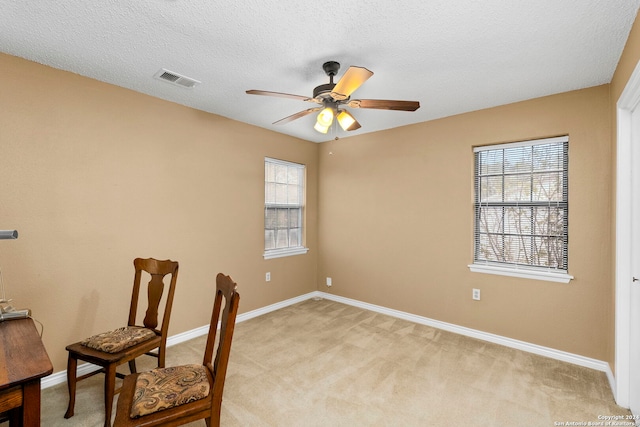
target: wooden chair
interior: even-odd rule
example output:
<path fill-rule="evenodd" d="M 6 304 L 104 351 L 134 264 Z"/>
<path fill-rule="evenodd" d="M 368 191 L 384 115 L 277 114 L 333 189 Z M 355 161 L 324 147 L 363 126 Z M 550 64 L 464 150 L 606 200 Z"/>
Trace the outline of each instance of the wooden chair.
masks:
<path fill-rule="evenodd" d="M 236 291 L 236 285 L 231 278 L 220 273 L 216 279 L 216 292 L 208 336 L 202 365 L 185 365 L 154 370 L 138 374 L 129 375 L 125 378 L 118 401 L 114 427 L 139 426 L 177 426 L 204 418 L 207 426 L 219 426 L 223 390 L 240 295 Z M 215 358 L 212 363 L 218 323 L 221 326 Z"/>
<path fill-rule="evenodd" d="M 104 426 L 110 427 L 114 395 L 117 391 L 115 387 L 116 377 L 124 378 L 124 374 L 116 372 L 116 367 L 128 362 L 131 373 L 136 373 L 135 358 L 146 354 L 158 358 L 158 367 L 165 367 L 166 342 L 179 265 L 178 262 L 167 260 L 161 261 L 150 258 L 146 259 L 136 258 L 134 262 L 135 272 L 129 315 L 127 326 L 107 333 L 96 335 L 66 347 L 68 354 L 67 379 L 69 394 L 69 402 L 65 417 L 70 419 L 74 414 L 76 387 L 77 382 L 99 373 L 105 373 L 104 394 L 105 418 Z M 143 323 L 137 323 L 138 303 L 141 290 L 141 279 L 144 271 L 152 277 L 147 287 L 147 306 Z M 102 367 L 102 369 L 77 377 L 77 365 L 79 359 Z M 163 293 L 168 286 L 168 291 L 162 314 L 162 324 L 158 330 L 159 309 Z M 164 278 L 170 274 L 170 283 L 166 284 Z"/>

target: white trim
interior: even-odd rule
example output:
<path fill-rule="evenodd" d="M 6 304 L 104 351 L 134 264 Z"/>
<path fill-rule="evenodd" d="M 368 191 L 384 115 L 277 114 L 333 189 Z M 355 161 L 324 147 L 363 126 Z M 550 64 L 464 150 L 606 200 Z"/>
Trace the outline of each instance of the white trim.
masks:
<path fill-rule="evenodd" d="M 568 136 L 560 136 L 562 137 L 557 137 L 538 139 L 523 141 L 506 143 L 491 145 L 486 145 L 474 147 L 473 152 L 478 152 L 494 150 L 509 148 L 514 148 L 526 146 L 531 146 L 538 145 L 564 142 L 568 142 L 569 140 Z"/>
<path fill-rule="evenodd" d="M 634 71 L 628 81 L 626 86 L 621 95 L 617 103 L 617 107 L 622 109 L 631 111 L 637 107 L 640 103 L 640 71 L 639 73 L 640 61 L 634 70 Z"/>
<path fill-rule="evenodd" d="M 265 260 L 296 255 L 306 254 L 309 250 L 309 248 L 303 247 L 297 247 L 295 248 L 289 248 L 268 250 L 264 252 L 263 256 Z"/>
<path fill-rule="evenodd" d="M 616 261 L 615 284 L 616 288 L 615 297 L 615 329 L 616 333 L 615 356 L 616 373 L 618 388 L 614 393 L 618 406 L 629 407 L 630 345 L 630 326 L 631 308 L 630 299 L 631 287 L 626 278 L 631 277 L 631 169 L 630 154 L 631 150 L 630 135 L 630 112 L 618 108 L 618 127 L 616 195 Z"/>
<path fill-rule="evenodd" d="M 632 112 L 640 103 L 640 62 L 635 68 L 617 103 L 617 131 L 616 220 L 615 301 L 615 331 L 616 340 L 615 347 L 616 387 L 614 391 L 614 396 L 618 405 L 628 408 L 630 403 L 630 329 L 631 307 L 630 303 L 632 270 L 631 257 L 631 204 L 632 196 L 631 119 Z"/>
<path fill-rule="evenodd" d="M 288 161 L 265 157 L 264 163 L 265 167 L 265 216 L 268 209 L 276 209 L 280 208 L 291 209 L 299 209 L 298 220 L 302 225 L 299 227 L 301 233 L 296 244 L 303 244 L 302 240 L 304 236 L 305 224 L 304 206 L 306 199 L 306 165 Z M 267 184 L 276 184 L 276 182 L 268 181 L 267 172 L 267 164 L 272 164 L 284 166 L 293 170 L 298 169 L 302 174 L 302 182 L 297 184 L 285 184 L 300 188 L 301 192 L 296 203 L 283 203 L 267 202 Z M 264 260 L 290 256 L 294 255 L 307 254 L 308 248 L 301 246 L 297 247 L 290 247 L 279 249 L 265 249 L 263 254 Z M 266 230 L 266 220 L 265 218 L 265 232 Z M 265 238 L 265 247 L 266 245 L 266 236 Z"/>
<path fill-rule="evenodd" d="M 235 323 L 239 323 L 300 302 L 310 299 L 316 296 L 317 292 L 312 292 L 251 311 L 237 315 Z M 209 324 L 175 335 L 168 337 L 167 342 L 168 347 L 208 334 L 209 330 Z M 41 384 L 41 389 L 43 389 L 57 385 L 66 383 L 66 370 L 57 372 L 42 379 Z M 76 375 L 80 376 L 100 369 L 99 366 L 89 363 L 85 363 L 78 366 Z"/>
<path fill-rule="evenodd" d="M 46 377 L 41 380 L 41 389 L 45 389 L 53 386 L 66 383 L 66 379 L 67 377 L 66 372 L 68 371 L 64 370 L 52 374 Z M 100 369 L 100 367 L 89 363 L 78 365 L 77 374 L 78 377 L 93 371 Z"/>
<path fill-rule="evenodd" d="M 569 363 L 603 372 L 606 374 L 612 389 L 615 387 L 615 380 L 611 368 L 607 362 L 554 349 L 501 336 L 416 315 L 343 297 L 335 295 L 318 292 L 318 296 L 327 299 L 398 318 L 412 322 L 429 326 L 439 329 L 516 349 Z"/>
<path fill-rule="evenodd" d="M 483 162 L 482 157 L 483 153 L 506 150 L 519 147 L 529 148 L 544 145 L 561 150 L 554 154 L 562 155 L 562 167 L 555 172 L 562 173 L 566 180 L 567 167 L 567 148 L 569 140 L 568 135 L 555 137 L 474 147 L 476 166 L 474 173 L 475 191 L 474 205 L 475 213 L 474 235 L 475 251 L 473 263 L 468 266 L 472 272 L 501 275 L 531 279 L 567 283 L 574 278 L 568 274 L 566 264 L 566 253 L 563 259 L 563 268 L 553 268 L 554 266 L 540 266 L 523 263 L 496 262 L 479 255 L 482 237 L 488 230 L 481 230 L 480 215 L 484 209 L 503 208 L 510 206 L 531 208 L 540 207 L 556 207 L 560 209 L 566 209 L 568 201 L 566 181 L 563 183 L 562 200 L 550 201 L 541 201 L 505 200 L 504 193 L 501 201 L 494 201 L 480 200 L 483 186 L 482 181 L 484 176 L 481 170 Z M 505 178 L 508 174 L 503 165 L 503 169 L 490 176 Z M 562 229 L 566 236 L 562 244 L 565 251 L 567 243 L 566 239 L 567 227 L 566 218 Z M 504 236 L 507 231 L 505 226 L 502 232 L 496 232 L 498 237 Z M 530 232 L 524 236 L 533 236 Z M 512 256 L 504 255 L 507 259 Z M 535 172 L 529 171 L 529 175 Z"/>
<path fill-rule="evenodd" d="M 240 322 L 248 320 L 266 314 L 309 299 L 315 297 L 317 292 L 316 291 L 305 294 L 260 308 L 238 315 L 235 322 Z"/>
<path fill-rule="evenodd" d="M 516 266 L 512 267 L 508 267 L 485 264 L 471 264 L 467 266 L 473 272 L 501 275 L 523 278 L 556 282 L 563 283 L 569 283 L 569 281 L 574 279 L 574 277 L 564 272 L 557 272 L 528 269 L 519 268 Z"/>
<path fill-rule="evenodd" d="M 611 388 L 615 390 L 616 382 L 608 363 L 602 361 L 509 338 L 472 329 L 384 307 L 319 291 L 314 291 L 309 293 L 242 314 L 238 315 L 236 319 L 237 323 L 251 319 L 288 306 L 313 298 L 322 298 L 376 312 L 416 323 L 425 325 L 470 337 L 558 360 L 603 372 L 607 375 Z M 200 336 L 208 333 L 208 325 L 168 338 L 167 347 Z M 61 371 L 45 378 L 42 382 L 42 389 L 66 382 L 66 371 Z M 91 371 L 91 367 L 96 365 L 84 364 L 78 367 L 78 375 Z"/>
<path fill-rule="evenodd" d="M 265 162 L 269 161 L 268 162 L 285 166 L 297 167 L 298 168 L 304 169 L 305 165 L 300 163 L 294 162 L 278 159 L 267 157 L 265 157 Z"/>

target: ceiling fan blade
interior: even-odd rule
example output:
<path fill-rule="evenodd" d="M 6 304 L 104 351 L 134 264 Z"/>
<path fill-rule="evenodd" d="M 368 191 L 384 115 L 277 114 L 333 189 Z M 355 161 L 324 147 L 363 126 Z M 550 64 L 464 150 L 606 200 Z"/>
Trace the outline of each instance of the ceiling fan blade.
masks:
<path fill-rule="evenodd" d="M 345 100 L 368 79 L 373 75 L 373 72 L 363 67 L 350 66 L 349 68 L 341 78 L 332 90 L 331 95 L 335 100 Z"/>
<path fill-rule="evenodd" d="M 313 102 L 319 102 L 313 98 L 305 96 L 291 94 L 276 92 L 267 91 L 259 90 L 247 90 L 246 93 L 249 94 L 256 95 L 273 96 L 299 100 Z"/>
<path fill-rule="evenodd" d="M 317 108 L 312 108 L 305 110 L 299 112 L 279 120 L 273 123 L 275 125 L 285 124 L 297 119 L 305 116 L 314 112 L 318 111 L 322 109 L 322 107 L 315 107 Z"/>
<path fill-rule="evenodd" d="M 415 111 L 420 107 L 420 103 L 417 101 L 384 100 L 383 100 L 364 99 L 360 100 L 351 100 L 347 105 L 353 108 L 360 108 L 379 109 L 403 111 Z"/>

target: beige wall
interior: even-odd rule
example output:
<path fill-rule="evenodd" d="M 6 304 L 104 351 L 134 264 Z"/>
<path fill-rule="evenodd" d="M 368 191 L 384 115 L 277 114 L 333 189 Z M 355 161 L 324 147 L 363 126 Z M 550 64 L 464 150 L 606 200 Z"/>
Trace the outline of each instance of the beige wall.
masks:
<path fill-rule="evenodd" d="M 242 313 L 318 289 L 339 295 L 614 363 L 613 217 L 615 160 L 615 103 L 640 56 L 640 25 L 637 21 L 611 84 L 317 145 L 1 54 L 0 61 L 5 77 L 0 83 L 0 151 L 3 164 L 0 170 L 0 229 L 19 229 L 20 239 L 0 242 L 0 263 L 8 295 L 18 307 L 28 306 L 44 327 L 44 341 L 57 372 L 66 368 L 65 345 L 96 332 L 119 326 L 126 317 L 132 277 L 132 259 L 139 256 L 179 260 L 181 268 L 170 334 L 174 335 L 207 324 L 215 275 L 219 270 L 230 274 L 239 282 Z M 569 271 L 576 279 L 565 284 L 472 273 L 466 268 L 472 259 L 473 146 L 566 134 L 570 136 L 570 240 Z M 307 233 L 308 255 L 262 260 L 263 159 L 266 155 L 308 165 Z M 481 288 L 482 301 L 471 301 L 471 288 Z M 334 278 L 331 289 L 323 286 L 326 276 Z M 272 282 L 264 283 L 264 272 L 272 272 Z"/>
<path fill-rule="evenodd" d="M 320 244 L 318 283 L 323 283 L 326 276 L 332 277 L 333 287 L 323 289 L 338 295 L 597 359 L 612 361 L 607 351 L 613 314 L 608 303 L 611 297 L 611 246 L 610 223 L 611 164 L 609 86 L 604 85 L 357 137 L 324 143 L 320 148 L 319 230 Z M 570 137 L 569 166 L 569 273 L 576 278 L 568 284 L 523 279 L 470 272 L 467 266 L 473 260 L 473 146 L 561 135 Z M 472 287 L 481 289 L 482 300 L 477 302 L 471 299 Z"/>
<path fill-rule="evenodd" d="M 34 317 L 44 324 L 44 342 L 57 372 L 66 369 L 66 345 L 92 334 L 121 326 L 127 317 L 135 257 L 153 257 L 181 262 L 170 331 L 172 335 L 208 324 L 212 306 L 215 276 L 221 270 L 237 280 L 241 297 L 240 312 L 245 312 L 316 290 L 317 144 L 306 142 L 2 54 L 0 64 L 4 77 L 0 83 L 0 159 L 0 229 L 17 229 L 20 234 L 16 241 L 0 241 L 0 262 L 7 294 L 16 306 L 32 308 Z M 264 156 L 300 162 L 308 165 L 308 255 L 263 261 Z M 264 272 L 272 272 L 272 282 L 265 283 Z"/>

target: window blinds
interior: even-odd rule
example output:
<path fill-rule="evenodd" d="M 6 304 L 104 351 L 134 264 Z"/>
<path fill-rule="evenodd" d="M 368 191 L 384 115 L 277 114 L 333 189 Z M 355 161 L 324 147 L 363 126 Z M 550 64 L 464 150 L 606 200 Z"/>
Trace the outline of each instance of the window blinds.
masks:
<path fill-rule="evenodd" d="M 264 250 L 293 248 L 302 246 L 302 214 L 304 195 L 304 165 L 273 159 L 265 158 L 265 208 L 264 215 L 265 241 Z"/>
<path fill-rule="evenodd" d="M 567 252 L 568 244 L 568 137 L 562 137 L 474 148 L 475 156 L 475 263 L 499 263 L 517 266 L 540 267 L 555 270 L 566 271 L 568 262 Z"/>

